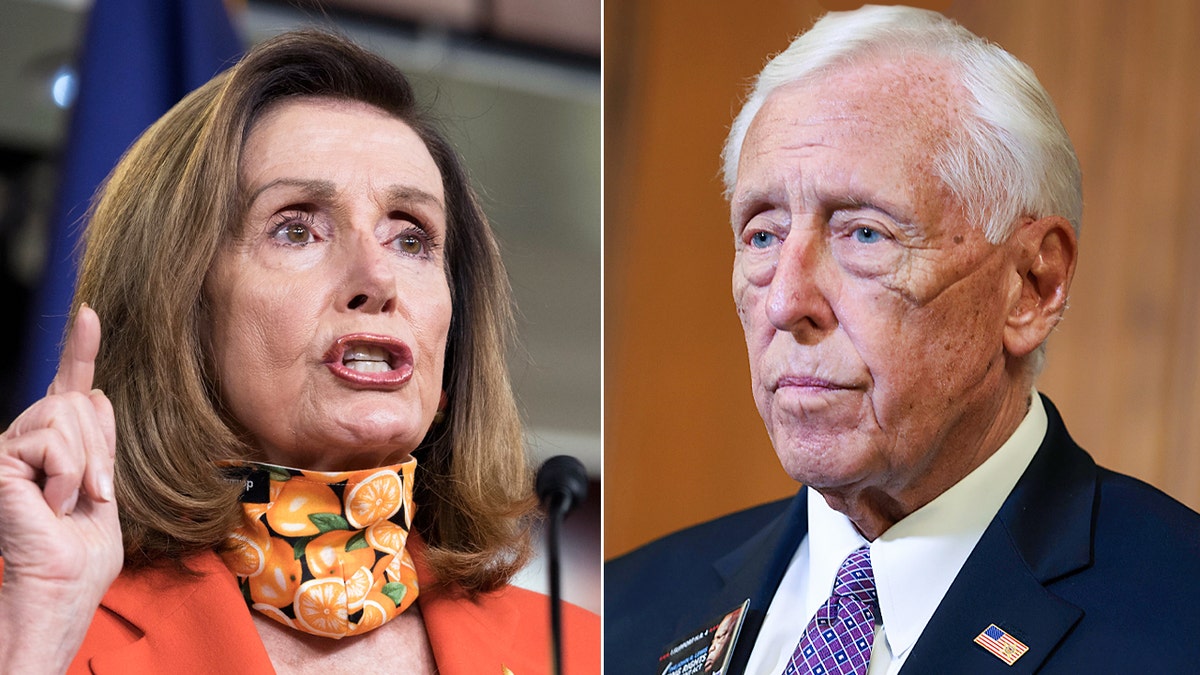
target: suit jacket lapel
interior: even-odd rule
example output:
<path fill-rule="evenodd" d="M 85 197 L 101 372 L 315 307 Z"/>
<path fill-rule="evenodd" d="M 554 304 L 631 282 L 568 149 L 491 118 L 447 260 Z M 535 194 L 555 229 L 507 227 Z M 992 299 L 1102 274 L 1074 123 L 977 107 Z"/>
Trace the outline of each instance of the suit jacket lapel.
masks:
<path fill-rule="evenodd" d="M 199 556 L 189 565 L 199 576 L 186 578 L 172 569 L 154 570 L 118 577 L 101 604 L 100 612 L 109 612 L 143 635 L 137 639 L 94 654 L 88 665 L 98 675 L 127 675 L 131 673 L 161 673 L 168 665 L 173 672 L 211 672 L 218 660 L 222 673 L 260 675 L 274 671 L 237 584 L 215 553 Z M 423 559 L 424 544 L 415 533 L 408 540 L 422 584 L 431 591 L 422 590 L 417 599 L 441 674 L 448 675 L 501 674 L 505 655 L 522 658 L 510 652 L 517 639 L 521 606 L 505 600 L 502 593 L 489 595 L 476 602 L 434 590 L 434 575 Z M 522 669 L 514 665 L 515 675 L 523 675 Z M 539 661 L 548 655 L 538 654 Z"/>
<path fill-rule="evenodd" d="M 407 541 L 423 587 L 417 599 L 440 673 L 444 675 L 501 674 L 501 666 L 513 665 L 504 663 L 503 654 L 504 647 L 516 643 L 516 630 L 520 623 L 520 608 L 514 604 L 497 600 L 500 596 L 485 596 L 477 602 L 436 589 L 436 577 L 424 558 L 424 542 L 413 532 Z M 515 666 L 516 675 L 523 675 Z"/>
<path fill-rule="evenodd" d="M 1046 585 L 1087 566 L 1091 559 L 1092 515 L 1097 479 L 1095 463 L 1069 438 L 1057 410 L 1044 398 L 1049 422 L 1047 435 L 1032 462 L 969 557 L 905 663 L 903 672 L 1033 673 L 1083 615 L 1081 609 L 1057 597 Z M 1030 648 L 1011 667 L 973 642 L 990 624 L 995 624 Z"/>
<path fill-rule="evenodd" d="M 184 576 L 172 569 L 154 569 L 117 577 L 97 612 L 108 612 L 120 618 L 142 634 L 140 638 L 105 651 L 96 651 L 88 664 L 95 674 L 158 673 L 168 666 L 176 672 L 208 672 L 213 668 L 215 654 L 219 656 L 222 672 L 256 674 L 274 672 L 234 578 L 215 554 L 208 553 L 189 560 L 189 567 L 198 574 L 194 577 Z"/>
<path fill-rule="evenodd" d="M 927 626 L 904 665 L 903 672 L 1033 673 L 1082 614 L 1080 609 L 1059 599 L 1044 588 L 1031 573 L 1019 551 L 1004 531 L 994 532 L 995 522 L 970 557 Z M 1030 648 L 1011 667 L 973 642 L 975 638 L 993 623 Z"/>
<path fill-rule="evenodd" d="M 452 598 L 437 594 L 422 594 L 418 601 L 440 673 L 447 675 L 489 674 L 500 675 L 502 666 L 511 666 L 517 675 L 522 675 L 518 664 L 506 663 L 501 653 L 501 646 L 516 642 L 515 627 L 520 625 L 518 608 L 508 603 L 496 602 L 480 604 L 461 598 Z"/>
<path fill-rule="evenodd" d="M 734 674 L 743 672 L 767 609 L 790 562 L 807 531 L 807 513 L 806 490 L 801 490 L 793 499 L 784 512 L 767 527 L 715 563 L 714 568 L 725 584 L 711 602 L 711 615 L 704 619 L 718 618 L 749 598 L 750 602 L 734 651 L 729 671 Z M 683 624 L 694 621 L 695 617 L 690 617 L 675 628 L 680 637 L 694 631 L 700 626 Z"/>

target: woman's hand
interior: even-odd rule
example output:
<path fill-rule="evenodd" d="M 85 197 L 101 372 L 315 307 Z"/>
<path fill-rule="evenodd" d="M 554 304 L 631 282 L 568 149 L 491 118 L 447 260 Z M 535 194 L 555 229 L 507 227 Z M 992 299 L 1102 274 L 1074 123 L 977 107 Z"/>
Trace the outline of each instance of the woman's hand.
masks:
<path fill-rule="evenodd" d="M 46 396 L 27 408 L 0 437 L 0 552 L 5 560 L 0 598 L 0 672 L 64 672 L 81 643 L 102 596 L 122 568 L 123 550 L 113 489 L 113 467 L 115 452 L 115 425 L 112 404 L 102 392 L 91 387 L 102 333 L 97 313 L 85 305 L 80 308 L 66 342 L 59 368 Z"/>

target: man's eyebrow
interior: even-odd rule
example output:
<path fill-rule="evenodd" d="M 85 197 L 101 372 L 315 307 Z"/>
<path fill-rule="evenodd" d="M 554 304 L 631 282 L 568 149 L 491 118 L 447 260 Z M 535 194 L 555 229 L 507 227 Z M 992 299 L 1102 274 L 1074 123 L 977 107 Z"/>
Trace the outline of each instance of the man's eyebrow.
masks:
<path fill-rule="evenodd" d="M 761 201 L 766 191 L 755 189 L 751 189 L 740 192 L 735 191 L 730 202 L 735 208 L 748 203 L 752 203 L 757 201 Z"/>
<path fill-rule="evenodd" d="M 764 202 L 771 202 L 778 198 L 779 190 L 772 188 L 749 188 L 739 192 L 735 191 L 730 200 L 730 205 L 731 211 L 735 214 L 744 209 L 753 207 Z"/>
<path fill-rule="evenodd" d="M 871 210 L 885 215 L 898 223 L 906 223 L 912 220 L 910 210 L 901 204 L 882 197 L 878 194 L 868 195 L 851 192 L 834 195 L 830 195 L 823 198 L 824 206 L 830 213 L 843 210 Z"/>

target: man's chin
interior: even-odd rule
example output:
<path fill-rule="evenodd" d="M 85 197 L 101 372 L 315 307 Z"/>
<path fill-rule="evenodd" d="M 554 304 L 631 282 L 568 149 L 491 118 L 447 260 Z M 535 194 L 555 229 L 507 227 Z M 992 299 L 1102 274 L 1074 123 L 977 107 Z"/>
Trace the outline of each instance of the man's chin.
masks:
<path fill-rule="evenodd" d="M 848 490 L 862 484 L 865 479 L 872 474 L 867 462 L 856 451 L 844 449 L 839 450 L 837 445 L 801 446 L 791 446 L 783 448 L 777 445 L 776 452 L 784 471 L 795 481 L 813 488 L 820 492 Z"/>

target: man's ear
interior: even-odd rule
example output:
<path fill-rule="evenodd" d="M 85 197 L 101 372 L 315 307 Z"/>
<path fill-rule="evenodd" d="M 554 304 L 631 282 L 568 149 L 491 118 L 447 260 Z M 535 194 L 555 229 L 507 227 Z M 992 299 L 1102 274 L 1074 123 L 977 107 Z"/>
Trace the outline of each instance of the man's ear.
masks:
<path fill-rule="evenodd" d="M 1066 307 L 1069 288 L 1074 274 L 1077 258 L 1077 239 L 1074 229 L 1066 219 L 1058 216 L 1050 216 L 1022 224 L 1009 242 L 1015 249 L 1017 279 L 1005 327 L 1004 342 L 1007 353 L 1017 357 L 1024 357 L 1038 347 L 1051 333 L 1059 321 Z"/>

